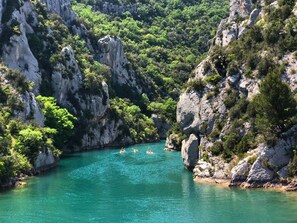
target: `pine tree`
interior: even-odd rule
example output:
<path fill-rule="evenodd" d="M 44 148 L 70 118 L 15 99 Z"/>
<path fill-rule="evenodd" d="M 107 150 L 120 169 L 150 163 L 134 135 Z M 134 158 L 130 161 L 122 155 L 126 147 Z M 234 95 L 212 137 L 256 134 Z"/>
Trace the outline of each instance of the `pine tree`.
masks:
<path fill-rule="evenodd" d="M 279 71 L 275 71 L 268 74 L 262 82 L 260 86 L 260 93 L 254 100 L 254 104 L 257 115 L 256 116 L 256 125 L 259 131 L 259 133 L 263 135 L 268 142 L 274 139 L 280 133 L 286 130 L 292 123 L 292 118 L 296 116 L 297 112 L 296 107 L 296 102 L 288 85 L 281 80 Z"/>

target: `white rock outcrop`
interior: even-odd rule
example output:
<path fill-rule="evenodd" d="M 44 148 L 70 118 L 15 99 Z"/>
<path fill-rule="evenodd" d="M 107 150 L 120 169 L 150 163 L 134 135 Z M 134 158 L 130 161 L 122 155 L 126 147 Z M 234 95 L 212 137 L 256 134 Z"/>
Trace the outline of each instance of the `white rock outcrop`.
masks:
<path fill-rule="evenodd" d="M 71 22 L 76 19 L 76 15 L 72 9 L 71 10 L 71 5 L 70 0 L 41 0 L 46 4 L 48 11 L 55 13 L 63 18 L 64 21 L 69 24 Z"/>
<path fill-rule="evenodd" d="M 246 32 L 249 27 L 254 24 L 259 15 L 262 10 L 255 9 L 252 0 L 230 0 L 230 13 L 227 19 L 222 20 L 218 28 L 217 33 L 215 40 L 215 45 L 219 45 L 224 47 L 230 44 L 234 40 L 238 39 L 242 34 Z"/>
<path fill-rule="evenodd" d="M 14 35 L 10 38 L 9 42 L 3 46 L 3 61 L 5 65 L 9 68 L 18 70 L 24 75 L 27 80 L 33 82 L 34 86 L 33 90 L 35 94 L 38 94 L 41 81 L 41 74 L 39 69 L 39 65 L 37 60 L 33 54 L 29 46 L 28 40 L 26 34 L 34 32 L 30 25 L 26 22 L 26 18 L 29 12 L 33 12 L 33 8 L 31 2 L 26 2 L 20 9 L 19 11 L 15 10 L 12 15 L 12 19 L 14 19 L 20 23 L 19 27 L 20 33 L 19 35 Z"/>
<path fill-rule="evenodd" d="M 273 179 L 278 176 L 279 171 L 280 177 L 287 176 L 287 169 L 285 168 L 288 164 L 290 160 L 290 151 L 293 146 L 297 144 L 297 124 L 289 130 L 285 133 L 283 133 L 281 137 L 274 146 L 269 146 L 265 144 L 260 144 L 258 149 L 261 151 L 256 161 L 251 168 L 247 180 L 249 182 L 267 182 Z"/>
<path fill-rule="evenodd" d="M 203 178 L 209 178 L 213 176 L 214 169 L 213 165 L 208 162 L 201 160 L 200 159 L 197 163 L 197 164 L 193 170 L 193 175 L 194 177 Z"/>
<path fill-rule="evenodd" d="M 59 104 L 66 107 L 71 106 L 68 100 L 69 93 L 73 96 L 78 93 L 78 90 L 82 87 L 83 81 L 83 76 L 78 67 L 72 47 L 69 45 L 62 49 L 63 64 L 60 63 L 56 65 L 56 67 L 52 74 L 52 85 L 54 92 L 54 96 L 57 100 Z"/>
<path fill-rule="evenodd" d="M 198 92 L 193 91 L 186 93 L 182 93 L 179 99 L 177 106 L 177 111 L 176 113 L 177 121 L 185 134 L 189 134 L 193 133 L 198 134 L 206 134 L 211 132 L 214 126 L 215 120 L 219 121 L 221 116 L 223 117 L 227 111 L 223 101 L 225 94 L 225 89 L 220 92 L 220 93 L 217 97 L 212 99 L 208 99 L 206 94 L 201 97 Z M 214 115 L 217 114 L 217 117 Z"/>
<path fill-rule="evenodd" d="M 193 170 L 199 157 L 199 147 L 198 149 L 199 143 L 199 138 L 193 134 L 192 134 L 186 139 L 184 141 L 183 139 L 181 152 L 183 161 L 185 168 L 190 169 L 188 170 Z"/>
<path fill-rule="evenodd" d="M 41 109 L 38 104 L 34 94 L 32 93 L 26 92 L 22 95 L 20 95 L 20 99 L 24 106 L 24 110 L 22 111 L 15 111 L 15 114 L 20 117 L 24 120 L 29 120 L 34 122 L 40 126 L 44 126 L 44 114 L 43 114 Z"/>
<path fill-rule="evenodd" d="M 110 36 L 106 36 L 98 41 L 98 49 L 99 47 L 98 57 L 100 62 L 110 67 L 112 71 L 112 78 L 114 83 L 119 86 L 127 86 L 133 89 L 140 94 L 142 91 L 141 87 L 137 83 L 137 79 L 134 70 L 129 67 L 128 61 L 125 55 L 124 50 L 123 44 L 120 38 Z"/>

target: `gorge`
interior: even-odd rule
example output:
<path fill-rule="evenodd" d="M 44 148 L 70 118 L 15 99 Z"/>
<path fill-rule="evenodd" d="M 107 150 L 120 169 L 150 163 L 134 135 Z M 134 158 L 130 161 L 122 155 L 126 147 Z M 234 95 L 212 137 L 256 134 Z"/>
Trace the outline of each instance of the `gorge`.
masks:
<path fill-rule="evenodd" d="M 250 188 L 283 186 L 289 191 L 297 190 L 297 5 L 295 0 L 200 0 L 155 1 L 47 0 L 0 0 L 1 36 L 0 95 L 0 185 L 4 188 L 12 188 L 24 177 L 38 174 L 56 167 L 52 172 L 30 180 L 27 187 L 1 194 L 8 204 L 19 190 L 21 204 L 28 198 L 26 193 L 37 196 L 36 204 L 44 204 L 41 195 L 45 187 L 46 199 L 54 203 L 58 202 L 60 196 L 49 196 L 55 193 L 62 193 L 67 186 L 84 188 L 87 198 L 103 187 L 111 198 L 102 193 L 94 203 L 111 200 L 110 206 L 123 210 L 113 221 L 143 220 L 171 222 L 176 218 L 186 222 L 197 219 L 205 212 L 212 214 L 205 210 L 226 197 L 220 195 L 213 197 L 213 203 L 203 207 L 206 197 L 226 192 L 227 201 L 226 212 L 242 204 L 241 199 L 253 206 L 246 215 L 255 215 L 255 210 L 263 206 L 263 200 L 272 204 L 263 209 L 260 222 L 271 222 L 270 213 L 275 214 L 275 222 L 291 222 L 296 219 L 294 201 L 294 195 L 283 198 L 281 194 L 258 191 L 253 192 L 195 184 L 192 180 L 192 170 L 194 179 L 227 180 L 230 187 Z M 136 216 L 130 216 L 127 209 L 116 205 L 117 196 L 132 188 L 139 192 L 130 192 L 122 198 L 132 207 L 138 205 L 146 209 L 153 209 L 152 213 L 146 210 L 144 215 L 136 210 Z M 139 143 L 158 142 L 165 138 L 167 143 L 136 145 L 142 149 L 139 154 L 133 154 L 130 147 L 121 157 L 118 153 L 119 148 Z M 99 205 L 98 215 L 89 216 L 90 212 L 81 210 L 86 221 L 98 221 L 104 211 L 104 221 L 113 215 Z M 73 200 L 77 196 L 83 203 L 87 201 L 69 191 L 65 206 L 70 209 L 73 201 L 79 209 L 79 201 Z M 78 179 L 72 179 L 76 161 L 82 164 Z M 60 182 L 63 188 L 50 189 L 50 180 Z M 155 148 L 153 156 L 147 158 L 144 151 L 150 146 Z M 225 222 L 241 222 L 231 214 L 226 216 Z M 13 211 L 10 202 L 3 216 L 7 218 Z M 20 220 L 21 210 L 11 217 L 11 222 Z M 226 213 L 221 212 L 209 218 L 212 222 Z M 169 208 L 162 199 L 162 195 L 172 203 Z M 59 165 L 59 158 L 67 155 L 75 158 L 62 160 Z M 183 209 L 184 215 L 178 216 L 174 209 Z M 145 182 L 150 177 L 156 176 L 156 182 Z M 72 153 L 90 150 L 103 150 L 87 153 Z M 58 221 L 61 213 L 48 221 Z M 195 206 L 201 208 L 203 212 L 196 212 Z M 165 207 L 167 215 L 158 210 Z M 112 146 L 117 150 L 104 150 Z M 178 192 L 170 191 L 172 185 Z M 179 153 L 169 151 L 181 151 L 182 161 Z M 92 155 L 100 160 L 95 162 Z M 140 175 L 148 169 L 145 176 Z M 110 189 L 104 187 L 105 181 Z M 281 207 L 282 202 L 289 205 Z M 156 189 L 161 185 L 160 192 Z"/>

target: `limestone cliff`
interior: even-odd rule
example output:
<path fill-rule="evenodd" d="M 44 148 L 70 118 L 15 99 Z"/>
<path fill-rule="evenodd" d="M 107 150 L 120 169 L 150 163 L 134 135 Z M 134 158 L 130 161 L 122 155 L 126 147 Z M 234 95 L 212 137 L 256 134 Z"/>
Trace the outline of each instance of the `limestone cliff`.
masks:
<path fill-rule="evenodd" d="M 32 33 L 33 31 L 32 27 L 27 23 L 27 19 L 30 13 L 33 20 L 37 17 L 36 13 L 35 13 L 31 2 L 24 2 L 22 6 L 19 7 L 19 10 L 15 9 L 12 13 L 11 17 L 9 18 L 5 25 L 11 25 L 11 23 L 19 24 L 19 30 L 11 35 L 8 40 L 4 45 L 2 50 L 3 60 L 5 65 L 10 68 L 18 70 L 25 75 L 26 79 L 34 83 L 34 93 L 38 94 L 41 81 L 41 75 L 37 59 L 34 56 L 29 46 L 27 35 L 28 33 Z M 5 32 L 9 32 L 6 29 Z"/>
<path fill-rule="evenodd" d="M 46 5 L 47 8 L 49 12 L 55 13 L 62 17 L 65 22 L 70 23 L 74 21 L 76 17 L 75 13 L 72 11 L 71 7 L 70 0 L 42 0 Z"/>
<path fill-rule="evenodd" d="M 200 158 L 196 153 L 191 156 L 189 152 L 183 153 L 184 165 L 188 167 L 189 156 L 197 161 L 194 171 L 195 177 L 227 178 L 232 180 L 232 184 L 236 184 L 236 182 L 261 183 L 271 182 L 288 177 L 287 165 L 290 161 L 289 153 L 296 144 L 297 134 L 296 125 L 282 134 L 272 146 L 265 143 L 260 144 L 256 142 L 259 138 L 249 138 L 255 127 L 254 119 L 248 116 L 244 118 L 240 117 L 239 108 L 245 103 L 250 104 L 259 92 L 259 87 L 264 77 L 258 74 L 266 71 L 261 69 L 261 60 L 265 59 L 270 50 L 260 50 L 250 49 L 250 53 L 255 51 L 254 58 L 259 58 L 252 67 L 243 59 L 239 64 L 236 54 L 241 52 L 231 51 L 236 47 L 241 47 L 237 43 L 243 42 L 259 27 L 263 27 L 265 34 L 257 31 L 260 37 L 259 41 L 267 41 L 267 31 L 271 21 L 267 20 L 272 11 L 279 8 L 277 1 L 272 1 L 270 5 L 265 5 L 264 1 L 238 0 L 230 0 L 230 16 L 221 22 L 208 55 L 196 68 L 193 76 L 189 81 L 187 90 L 180 95 L 177 107 L 177 121 L 185 135 L 199 139 Z M 294 48 L 281 54 L 280 58 L 271 58 L 271 65 L 267 65 L 267 70 L 274 66 L 280 66 L 285 61 L 281 75 L 282 80 L 290 87 L 291 92 L 296 92 L 296 80 L 297 76 L 295 71 L 296 57 L 293 58 Z M 240 158 L 233 156 L 232 161 L 223 159 L 216 153 L 229 143 L 230 137 L 238 143 L 244 143 L 238 139 L 248 138 L 248 143 L 242 148 L 247 152 L 246 157 L 239 162 Z M 291 9 L 287 19 L 284 23 L 295 19 L 296 6 Z M 183 143 L 183 151 L 189 150 L 192 145 Z M 233 54 L 226 55 L 221 52 L 232 52 Z M 253 142 L 253 146 L 246 145 Z M 235 99 L 231 104 L 229 102 Z"/>
<path fill-rule="evenodd" d="M 127 89 L 133 89 L 139 95 L 142 91 L 141 87 L 137 84 L 137 80 L 136 75 L 134 71 L 129 64 L 124 52 L 123 43 L 119 38 L 110 36 L 106 36 L 98 41 L 98 57 L 100 62 L 107 65 L 111 67 L 112 73 L 112 80 L 116 87 L 124 87 Z"/>
<path fill-rule="evenodd" d="M 32 88 L 18 95 L 19 99 L 23 105 L 24 109 L 14 111 L 15 115 L 28 122 L 33 122 L 44 127 L 44 116 L 35 98 L 38 94 L 45 94 L 54 96 L 60 106 L 65 107 L 78 118 L 74 139 L 70 143 L 74 150 L 99 148 L 105 146 L 134 143 L 128 133 L 123 130 L 124 123 L 121 119 L 111 114 L 109 88 L 114 87 L 132 90 L 136 94 L 140 94 L 142 89 L 137 82 L 137 76 L 127 61 L 120 38 L 108 36 L 99 40 L 97 46 L 92 46 L 87 36 L 88 30 L 77 22 L 75 13 L 71 9 L 70 0 L 64 0 L 14 1 L 8 3 L 6 0 L 0 0 L 0 7 L 2 60 L 5 66 L 13 70 L 17 70 L 28 81 L 32 84 Z M 87 70 L 83 63 L 96 63 L 97 68 L 105 64 L 111 72 L 111 78 L 107 75 L 88 82 L 94 87 L 86 87 L 87 72 L 97 76 L 95 71 Z M 37 170 L 55 163 L 49 154 L 44 155 L 43 150 L 36 161 Z M 88 56 L 87 61 L 81 54 L 77 55 L 78 47 L 74 44 L 78 40 Z M 12 84 L 6 81 L 4 72 L 2 80 L 7 85 Z M 64 37 L 68 35 L 68 39 Z"/>

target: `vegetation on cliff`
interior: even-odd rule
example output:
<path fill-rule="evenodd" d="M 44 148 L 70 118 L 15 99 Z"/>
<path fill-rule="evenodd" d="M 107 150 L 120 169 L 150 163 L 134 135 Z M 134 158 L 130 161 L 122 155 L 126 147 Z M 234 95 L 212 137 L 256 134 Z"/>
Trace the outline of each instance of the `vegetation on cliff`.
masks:
<path fill-rule="evenodd" d="M 200 63 L 186 85 L 178 106 L 177 116 L 183 131 L 189 136 L 193 133 L 201 138 L 200 144 L 203 162 L 197 164 L 196 173 L 199 177 L 207 177 L 230 178 L 236 183 L 263 183 L 280 180 L 296 174 L 296 133 L 297 121 L 296 62 L 297 38 L 296 1 L 279 1 L 231 1 L 230 14 L 228 18 L 222 21 L 207 57 Z M 205 165 L 207 161 L 211 169 L 204 170 Z M 185 141 L 191 143 L 190 136 Z M 197 104 L 196 108 L 191 103 Z M 184 146 L 184 150 L 189 149 Z"/>
<path fill-rule="evenodd" d="M 293 4 L 289 1 L 287 2 L 279 1 L 279 7 L 275 8 L 271 6 L 264 8 L 266 14 L 265 18 L 252 27 L 239 39 L 233 42 L 227 47 L 216 46 L 211 52 L 211 59 L 216 68 L 217 74 L 223 77 L 235 75 L 243 71 L 242 75 L 251 78 L 262 79 L 260 86 L 260 94 L 251 101 L 248 100 L 231 89 L 224 102 L 229 111 L 229 117 L 231 126 L 230 131 L 221 142 L 217 142 L 211 150 L 216 154 L 223 154 L 224 157 L 230 159 L 234 154 L 241 155 L 253 147 L 256 139 L 260 142 L 274 143 L 280 133 L 286 131 L 296 123 L 296 101 L 293 96 L 297 92 L 292 92 L 286 83 L 281 80 L 280 75 L 286 72 L 285 67 L 285 61 L 279 61 L 279 59 L 295 51 L 297 42 L 296 28 L 296 16 L 292 14 Z M 252 126 L 249 134 L 243 135 L 235 131 L 246 121 L 250 122 Z M 216 89 L 211 93 L 216 96 Z M 211 134 L 215 135 L 216 128 Z M 294 73 L 287 75 L 297 75 Z"/>
<path fill-rule="evenodd" d="M 73 128 L 73 122 L 76 119 L 65 109 L 63 109 L 56 105 L 54 98 L 39 97 L 44 103 L 46 123 L 45 121 L 45 127 L 38 126 L 33 120 L 33 115 L 30 120 L 25 121 L 16 114 L 24 112 L 25 108 L 23 103 L 20 99 L 20 94 L 24 93 L 25 90 L 30 92 L 30 83 L 25 80 L 22 74 L 17 71 L 9 69 L 3 65 L 1 65 L 1 72 L 10 82 L 5 81 L 4 76 L 0 77 L 0 162 L 0 185 L 8 182 L 12 177 L 16 177 L 23 173 L 28 173 L 30 174 L 34 172 L 34 163 L 38 154 L 41 152 L 50 152 L 56 157 L 60 156 L 63 145 L 70 135 Z"/>
<path fill-rule="evenodd" d="M 90 31 L 88 35 L 93 45 L 96 45 L 98 39 L 110 34 L 121 38 L 125 47 L 125 52 L 130 63 L 139 75 L 139 78 L 149 80 L 150 89 L 147 85 L 142 86 L 150 101 L 158 102 L 162 103 L 162 98 L 167 97 L 177 100 L 181 88 L 198 62 L 200 56 L 209 49 L 209 40 L 214 36 L 217 26 L 222 18 L 227 15 L 228 1 L 224 0 L 214 1 L 207 0 L 199 1 L 190 1 L 186 0 L 176 1 L 137 1 L 133 2 L 127 1 L 107 1 L 115 4 L 128 6 L 136 3 L 138 8 L 134 11 L 117 14 L 110 13 L 106 14 L 102 13 L 103 1 L 83 1 L 78 0 L 73 2 L 73 8 L 79 17 L 79 21 L 87 27 Z M 147 108 L 141 100 L 135 100 L 130 96 L 131 100 L 142 108 L 142 112 L 149 114 L 151 110 Z M 175 111 L 170 111 L 169 116 L 175 116 Z"/>

